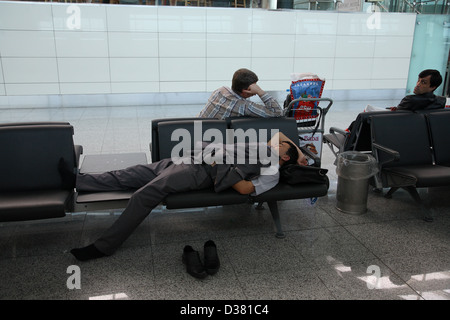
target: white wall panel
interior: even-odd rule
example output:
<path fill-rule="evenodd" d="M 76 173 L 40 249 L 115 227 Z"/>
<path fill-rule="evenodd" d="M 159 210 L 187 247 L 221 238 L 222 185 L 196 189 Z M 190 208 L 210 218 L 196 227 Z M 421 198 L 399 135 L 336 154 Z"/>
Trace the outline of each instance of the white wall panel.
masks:
<path fill-rule="evenodd" d="M 6 89 L 6 93 L 9 95 L 52 95 L 59 94 L 60 90 L 59 83 L 33 83 L 19 84 L 9 83 L 5 85 Z"/>
<path fill-rule="evenodd" d="M 12 58 L 6 57 L 2 59 L 3 72 L 5 83 L 56 83 L 59 81 L 57 71 L 57 67 L 56 58 Z"/>
<path fill-rule="evenodd" d="M 53 30 L 52 13 L 51 6 L 40 3 L 18 2 L 2 2 L 0 10 L 0 29 L 9 30 Z"/>
<path fill-rule="evenodd" d="M 207 57 L 234 57 L 236 58 L 251 57 L 252 51 L 252 34 L 225 34 L 207 33 L 206 46 L 206 53 Z"/>
<path fill-rule="evenodd" d="M 206 91 L 210 93 L 212 92 L 218 88 L 224 86 L 231 87 L 231 77 L 230 79 L 221 81 L 210 81 L 208 80 L 206 84 Z"/>
<path fill-rule="evenodd" d="M 183 92 L 204 92 L 206 89 L 206 82 L 204 81 L 185 81 L 187 82 L 179 81 L 171 81 L 169 82 L 160 82 L 160 92 L 172 92 L 176 93 Z"/>
<path fill-rule="evenodd" d="M 77 31 L 55 31 L 55 40 L 58 57 L 108 57 L 108 47 L 107 32 L 91 32 Z"/>
<path fill-rule="evenodd" d="M 409 58 L 411 55 L 412 46 L 413 42 L 413 37 L 397 36 L 377 36 L 375 43 L 374 57 L 398 57 Z"/>
<path fill-rule="evenodd" d="M 258 34 L 254 34 L 252 37 L 252 57 L 268 57 L 291 58 L 294 56 L 295 36 L 289 35 Z"/>
<path fill-rule="evenodd" d="M 372 14 L 362 13 L 354 14 L 356 13 L 339 13 L 338 17 L 337 28 L 337 35 L 376 35 L 377 29 L 372 25 L 372 20 L 374 16 Z"/>
<path fill-rule="evenodd" d="M 349 35 L 347 36 L 336 36 L 336 46 L 335 57 L 339 58 L 352 57 L 358 58 L 359 57 L 369 58 L 373 57 L 375 48 L 375 36 L 363 35 L 365 36 L 355 36 Z"/>
<path fill-rule="evenodd" d="M 158 33 L 147 33 L 141 32 L 137 33 L 123 32 L 109 32 L 108 35 L 109 53 L 110 57 L 158 57 L 159 52 L 158 45 Z"/>
<path fill-rule="evenodd" d="M 206 57 L 206 33 L 163 33 L 159 32 L 159 53 L 161 57 Z"/>
<path fill-rule="evenodd" d="M 309 35 L 335 35 L 337 30 L 337 26 L 338 14 L 334 13 L 314 11 L 304 11 L 300 10 L 296 12 L 297 17 L 296 22 L 296 34 Z"/>
<path fill-rule="evenodd" d="M 6 92 L 4 82 L 3 72 L 2 68 L 1 57 L 0 60 L 0 94 L 1 96 L 6 95 Z"/>
<path fill-rule="evenodd" d="M 406 79 L 408 74 L 409 68 L 409 62 L 410 62 L 408 58 L 374 58 L 373 61 L 373 70 L 372 79 Z"/>
<path fill-rule="evenodd" d="M 279 91 L 283 93 L 288 89 L 289 89 L 290 83 L 290 82 L 284 80 L 276 81 L 275 80 L 271 81 L 260 80 L 258 83 L 262 88 L 271 88 L 271 91 Z M 286 96 L 287 94 L 289 92 L 286 92 Z"/>
<path fill-rule="evenodd" d="M 360 80 L 369 79 L 372 77 L 373 60 L 370 58 L 336 58 L 335 61 L 334 71 L 333 78 L 341 80 L 355 80 L 362 79 Z"/>
<path fill-rule="evenodd" d="M 355 80 L 351 79 L 341 80 L 335 79 L 333 80 L 332 89 L 335 90 L 347 90 L 350 88 L 353 90 L 367 90 L 371 89 L 371 82 L 369 79 L 363 80 L 365 79 Z M 328 83 L 327 85 L 326 83 L 325 88 L 329 88 Z M 363 109 L 365 106 L 364 104 L 361 108 Z"/>
<path fill-rule="evenodd" d="M 84 82 L 82 83 L 77 82 L 73 83 L 61 83 L 60 88 L 61 94 L 98 94 L 100 93 L 107 94 L 111 93 L 110 84 L 105 82 L 101 83 L 89 82 Z"/>
<path fill-rule="evenodd" d="M 109 83 L 110 81 L 109 63 L 108 59 L 102 58 L 58 58 L 58 67 L 60 82 L 102 82 Z"/>
<path fill-rule="evenodd" d="M 401 88 L 405 88 L 407 84 L 407 79 L 381 79 L 383 80 L 371 79 L 370 89 L 384 89 Z"/>
<path fill-rule="evenodd" d="M 107 29 L 110 31 L 144 32 L 158 32 L 158 27 L 157 21 L 158 17 L 158 8 L 154 6 L 143 7 L 139 6 L 105 6 L 107 19 Z"/>
<path fill-rule="evenodd" d="M 294 58 L 285 58 L 281 59 L 276 57 L 277 58 L 252 58 L 252 62 L 251 69 L 257 74 L 259 79 L 264 81 L 275 80 L 282 80 L 289 81 L 290 74 L 294 71 Z M 269 88 L 265 90 L 270 90 Z"/>
<path fill-rule="evenodd" d="M 206 63 L 206 67 L 207 73 L 206 78 L 208 82 L 213 81 L 231 82 L 232 77 L 234 72 L 240 68 L 244 68 L 251 69 L 251 58 L 238 58 L 240 59 L 232 58 L 207 58 Z"/>
<path fill-rule="evenodd" d="M 164 82 L 169 81 L 205 81 L 206 75 L 206 58 L 166 58 L 160 57 L 160 81 Z"/>
<path fill-rule="evenodd" d="M 415 14 L 364 13 L 352 13 L 296 10 L 275 10 L 193 7 L 105 5 L 101 4 L 8 2 L 0 1 L 0 77 L 0 95 L 145 93 L 150 92 L 209 92 L 223 85 L 230 85 L 234 70 L 245 67 L 256 72 L 265 91 L 283 91 L 289 86 L 291 73 L 312 72 L 326 79 L 326 90 L 383 89 L 404 89 L 408 73 L 416 18 Z"/>
<path fill-rule="evenodd" d="M 103 6 L 95 4 L 71 3 L 52 3 L 52 10 L 54 29 L 60 31 L 74 30 L 85 31 L 106 31 L 107 29 L 106 6 Z"/>
<path fill-rule="evenodd" d="M 326 91 L 330 90 L 334 90 L 335 89 L 334 86 L 334 80 L 331 78 L 325 78 L 324 76 L 325 83 L 324 90 L 324 94 L 321 96 L 325 97 L 328 95 L 325 95 Z"/>
<path fill-rule="evenodd" d="M 413 37 L 415 28 L 416 14 L 405 14 L 391 13 L 393 14 L 385 13 L 380 13 L 379 18 L 379 29 L 376 30 L 377 35 L 404 36 Z"/>
<path fill-rule="evenodd" d="M 53 31 L 38 31 L 0 30 L 0 52 L 2 57 L 56 57 L 54 37 Z"/>
<path fill-rule="evenodd" d="M 156 82 L 112 82 L 111 85 L 111 93 L 140 93 L 159 92 L 159 81 L 154 81 Z"/>
<path fill-rule="evenodd" d="M 296 11 L 281 11 L 259 10 L 253 10 L 253 15 L 252 34 L 270 34 L 291 35 L 295 35 L 296 25 Z"/>
<path fill-rule="evenodd" d="M 323 35 L 319 36 L 315 35 L 296 35 L 295 42 L 295 49 L 294 57 L 311 57 L 315 58 L 322 57 L 334 57 L 336 49 L 336 37 L 333 35 Z"/>
<path fill-rule="evenodd" d="M 238 34 L 247 33 L 247 34 L 252 32 L 252 16 L 253 10 L 225 10 L 218 8 L 209 8 L 206 13 L 206 28 L 208 33 L 219 33 Z"/>
<path fill-rule="evenodd" d="M 335 58 L 294 58 L 294 64 L 293 73 L 312 73 L 316 74 L 322 78 L 330 79 L 334 79 L 334 68 Z"/>
<path fill-rule="evenodd" d="M 185 32 L 190 33 L 194 32 L 205 33 L 206 31 L 206 8 L 180 7 L 173 7 L 160 6 L 158 9 L 158 32 L 172 32 L 183 33 Z"/>
<path fill-rule="evenodd" d="M 157 58 L 110 58 L 111 82 L 123 82 L 130 81 L 132 82 L 159 81 L 159 66 Z"/>

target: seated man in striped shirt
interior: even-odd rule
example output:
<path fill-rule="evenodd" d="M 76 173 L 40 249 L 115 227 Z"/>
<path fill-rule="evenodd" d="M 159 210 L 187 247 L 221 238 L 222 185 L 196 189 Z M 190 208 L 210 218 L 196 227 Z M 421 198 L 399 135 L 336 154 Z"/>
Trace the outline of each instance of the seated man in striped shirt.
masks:
<path fill-rule="evenodd" d="M 283 115 L 283 109 L 276 100 L 257 85 L 258 78 L 256 74 L 250 70 L 244 68 L 236 71 L 233 76 L 231 88 L 227 87 L 221 87 L 213 92 L 203 110 L 199 113 L 198 117 L 203 118 L 213 118 L 222 119 L 230 117 L 244 116 L 259 117 L 278 117 Z M 258 94 L 264 104 L 260 104 L 246 99 Z"/>

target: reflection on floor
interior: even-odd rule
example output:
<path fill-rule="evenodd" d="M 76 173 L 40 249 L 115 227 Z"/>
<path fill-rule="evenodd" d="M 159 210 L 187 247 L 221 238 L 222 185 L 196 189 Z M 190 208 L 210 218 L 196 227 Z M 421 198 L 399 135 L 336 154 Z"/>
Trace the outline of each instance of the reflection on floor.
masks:
<path fill-rule="evenodd" d="M 272 219 L 268 208 L 257 211 L 253 205 L 214 207 L 185 210 L 168 210 L 160 205 L 113 256 L 83 263 L 74 259 L 68 250 L 92 243 L 120 214 L 120 210 L 70 214 L 61 219 L 23 222 L 0 223 L 0 299 L 272 299 L 400 299 L 409 300 L 450 299 L 450 209 L 449 188 L 439 188 L 420 191 L 422 197 L 433 205 L 434 222 L 428 223 L 421 220 L 421 213 L 406 192 L 398 191 L 390 201 L 373 192 L 369 194 L 367 213 L 360 215 L 345 214 L 335 209 L 337 181 L 333 154 L 324 145 L 322 158 L 323 166 L 329 169 L 331 184 L 328 196 L 319 199 L 313 206 L 308 200 L 283 201 L 280 205 L 281 218 L 286 232 L 286 239 L 275 239 Z M 156 106 L 93 108 L 0 109 L 0 122 L 41 121 L 69 121 L 75 128 L 75 143 L 84 146 L 84 154 L 93 154 L 146 151 L 149 159 L 150 123 L 152 119 L 168 117 L 196 116 L 202 105 Z M 204 242 L 211 239 L 216 242 L 222 263 L 220 272 L 201 281 L 187 274 L 181 260 L 182 248 L 188 243 L 201 252 Z M 395 105 L 393 101 L 336 101 L 326 118 L 326 128 L 333 126 L 345 128 L 367 104 L 382 106 Z M 80 274 L 79 283 L 72 275 Z"/>

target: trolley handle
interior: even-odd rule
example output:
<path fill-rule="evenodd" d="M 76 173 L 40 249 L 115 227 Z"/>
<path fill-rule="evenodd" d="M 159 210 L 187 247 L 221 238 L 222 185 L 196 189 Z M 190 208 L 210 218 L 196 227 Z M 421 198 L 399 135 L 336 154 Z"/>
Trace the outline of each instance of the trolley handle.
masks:
<path fill-rule="evenodd" d="M 328 101 L 328 103 L 327 107 L 323 108 L 317 106 L 317 109 L 321 112 L 323 116 L 325 116 L 331 107 L 333 103 L 333 100 L 329 98 L 298 98 L 291 101 L 288 106 L 284 111 L 284 115 L 287 116 L 292 109 L 293 104 L 300 101 L 324 101 Z"/>

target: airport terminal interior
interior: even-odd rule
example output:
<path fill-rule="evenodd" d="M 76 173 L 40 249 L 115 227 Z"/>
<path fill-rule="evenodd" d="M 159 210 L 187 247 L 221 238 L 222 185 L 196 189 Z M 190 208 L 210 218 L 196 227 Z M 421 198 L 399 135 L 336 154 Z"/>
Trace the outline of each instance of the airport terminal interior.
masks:
<path fill-rule="evenodd" d="M 117 217 L 121 210 L 73 213 L 61 218 L 48 220 L 0 223 L 0 247 L 1 299 L 205 299 L 256 300 L 260 299 L 389 300 L 450 299 L 450 212 L 449 187 L 420 190 L 421 197 L 432 205 L 434 222 L 425 222 L 419 209 L 406 191 L 397 191 L 390 200 L 375 192 L 369 192 L 366 213 L 357 215 L 340 212 L 336 207 L 337 174 L 333 154 L 324 144 L 322 157 L 323 167 L 329 169 L 330 187 L 327 196 L 319 198 L 314 205 L 309 199 L 284 201 L 279 204 L 281 218 L 286 234 L 284 239 L 276 239 L 272 219 L 266 203 L 264 210 L 256 210 L 254 204 L 236 205 L 180 210 L 168 210 L 161 206 L 154 210 L 119 250 L 112 256 L 86 262 L 79 262 L 68 252 L 73 248 L 91 244 Z M 156 108 L 145 106 L 136 107 L 0 110 L 0 117 L 5 122 L 51 121 L 68 121 L 75 127 L 74 142 L 83 146 L 85 154 L 144 152 L 149 156 L 150 128 L 151 119 L 180 116 L 195 116 L 204 105 L 185 105 Z M 195 279 L 187 273 L 181 259 L 184 246 L 190 245 L 201 253 L 206 240 L 213 240 L 217 245 L 221 266 L 218 273 L 203 280 Z M 326 118 L 327 131 L 330 126 L 345 128 L 368 103 L 381 107 L 395 105 L 396 101 L 377 100 L 373 101 L 335 101 Z M 81 273 L 81 289 L 68 289 L 67 282 L 73 272 L 68 266 L 79 266 Z M 381 275 L 376 282 L 375 270 Z"/>
<path fill-rule="evenodd" d="M 423 211 L 406 191 L 400 190 L 387 200 L 382 193 L 369 189 L 366 212 L 357 214 L 345 213 L 338 209 L 336 196 L 338 185 L 334 153 L 323 143 L 321 153 L 321 167 L 328 169 L 330 185 L 327 195 L 320 198 L 282 201 L 278 203 L 285 237 L 277 239 L 270 211 L 266 203 L 259 209 L 254 203 L 198 208 L 170 210 L 160 204 L 113 255 L 85 262 L 77 261 L 69 250 L 91 244 L 119 217 L 123 209 L 92 210 L 68 213 L 62 218 L 40 220 L 0 222 L 0 300 L 450 300 L 450 187 L 424 188 L 417 190 L 433 218 L 431 222 L 423 221 Z M 8 46 L 0 46 L 0 123 L 56 121 L 68 121 L 74 128 L 74 143 L 83 147 L 81 162 L 89 155 L 143 152 L 150 163 L 151 123 L 154 119 L 178 117 L 196 117 L 206 103 L 190 97 L 199 91 L 206 99 L 215 87 L 228 84 L 230 73 L 242 62 L 258 71 L 270 63 L 276 64 L 270 72 L 260 72 L 260 84 L 277 94 L 277 99 L 282 105 L 289 85 L 289 75 L 284 65 L 264 55 L 239 57 L 235 51 L 226 51 L 232 58 L 204 56 L 200 59 L 216 59 L 224 70 L 198 69 L 194 49 L 184 52 L 169 50 L 170 62 L 208 75 L 217 74 L 217 78 L 184 78 L 178 82 L 165 74 L 169 59 L 159 55 L 176 34 L 176 26 L 167 34 L 159 30 L 160 52 L 155 56 L 147 47 L 126 57 L 122 54 L 132 42 L 113 42 L 126 37 L 127 32 L 109 22 L 99 27 L 98 20 L 91 20 L 90 31 L 79 31 L 88 41 L 78 43 L 99 49 L 94 39 L 109 37 L 107 54 L 85 56 L 63 38 L 75 40 L 57 18 L 65 4 L 57 4 L 51 11 L 54 27 L 44 23 L 31 25 L 21 31 L 16 22 L 20 18 L 0 20 L 0 37 Z M 385 1 L 386 8 L 395 4 L 397 14 L 382 16 L 393 23 L 389 32 L 399 32 L 394 38 L 382 33 L 351 35 L 355 30 L 338 21 L 340 35 L 318 38 L 338 44 L 335 51 L 317 58 L 327 67 L 332 66 L 322 97 L 330 93 L 333 103 L 325 118 L 325 132 L 334 127 L 345 129 L 367 105 L 384 108 L 397 105 L 415 82 L 423 61 L 412 55 L 414 32 L 402 30 L 403 23 L 414 26 L 417 10 L 429 11 L 418 15 L 423 22 L 418 29 L 432 23 L 429 17 L 448 20 L 438 25 L 447 33 L 437 32 L 445 40 L 447 64 L 449 40 L 448 1 L 422 1 L 420 6 L 412 7 L 404 2 Z M 215 241 L 221 264 L 218 273 L 200 280 L 188 274 L 182 260 L 183 247 L 190 245 L 202 254 L 204 242 Z M 322 1 L 303 3 L 292 0 L 285 17 L 290 15 L 293 2 L 302 11 L 327 12 L 326 19 L 332 20 L 336 2 Z M 49 56 L 47 49 L 20 51 L 29 41 L 19 45 L 11 39 L 33 40 L 36 35 L 54 41 L 57 53 Z M 253 48 L 265 48 L 265 28 L 253 27 Z M 351 44 L 373 34 L 370 51 L 352 46 L 348 51 L 338 43 Z M 161 103 L 126 103 L 127 97 L 147 97 L 146 89 Z M 291 56 L 292 67 L 307 66 L 312 57 Z M 369 64 L 374 76 L 363 80 L 352 77 Z M 146 63 L 158 64 L 159 78 L 148 78 Z M 177 86 L 190 89 L 173 100 L 164 101 Z M 140 41 L 152 36 L 146 25 L 137 32 Z M 205 35 L 210 56 L 217 52 L 209 33 Z M 129 71 L 137 59 L 143 70 L 135 68 L 138 79 L 131 79 Z M 187 35 L 194 43 L 200 36 L 195 24 Z M 382 47 L 385 43 L 407 48 L 393 53 Z M 275 12 L 255 9 L 253 19 Z M 94 61 L 100 65 L 107 61 L 107 68 L 94 67 L 88 61 Z M 99 8 L 110 5 L 98 1 L 90 15 Z M 76 59 L 87 61 L 85 65 L 69 65 Z M 433 38 L 425 33 L 420 36 L 423 42 Z M 11 0 L 5 6 L 19 12 Z M 280 45 L 286 39 L 271 35 Z M 364 59 L 352 56 L 354 52 L 365 55 Z M 396 90 L 388 91 L 381 86 L 387 84 Z M 117 12 L 115 8 L 107 13 L 114 18 Z M 342 20 L 357 16 L 340 14 Z M 58 70 L 52 67 L 52 60 L 57 61 Z M 339 69 L 338 62 L 346 63 L 345 68 Z M 277 61 L 288 60 L 282 53 Z M 314 60 L 312 67 L 324 66 Z M 26 76 L 16 74 L 13 70 L 21 70 Z M 351 85 L 356 90 L 342 91 Z M 193 65 L 186 64 L 183 53 Z M 39 12 L 46 14 L 44 3 Z M 382 78 L 394 72 L 396 77 Z M 126 6 L 126 1 L 115 1 L 121 5 Z M 287 74 L 282 80 L 278 72 Z M 119 69 L 120 61 L 127 65 Z"/>

